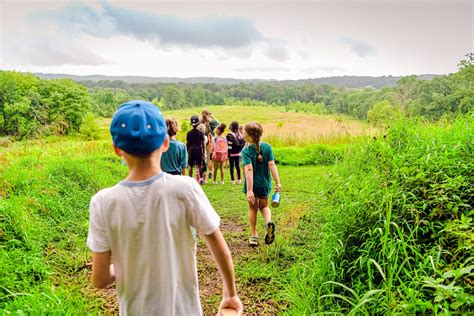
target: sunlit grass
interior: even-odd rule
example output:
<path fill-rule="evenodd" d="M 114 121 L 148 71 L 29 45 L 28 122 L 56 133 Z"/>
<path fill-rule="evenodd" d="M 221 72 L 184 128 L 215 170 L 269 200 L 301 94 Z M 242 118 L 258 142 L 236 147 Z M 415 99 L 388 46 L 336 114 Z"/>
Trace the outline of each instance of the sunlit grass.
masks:
<path fill-rule="evenodd" d="M 272 210 L 278 228 L 276 243 L 235 259 L 239 290 L 259 284 L 258 299 L 272 301 L 269 313 L 282 312 L 298 315 L 330 312 L 348 314 L 431 313 L 467 312 L 474 301 L 472 290 L 472 219 L 473 117 L 434 124 L 419 122 L 402 122 L 390 129 L 386 139 L 365 141 L 372 131 L 364 124 L 336 117 L 284 112 L 277 108 L 211 107 L 217 118 L 227 123 L 235 119 L 242 122 L 258 120 L 264 125 L 266 141 L 274 145 L 283 187 L 281 206 Z M 102 188 L 114 185 L 126 175 L 127 169 L 113 153 L 108 128 L 109 120 L 101 120 L 100 140 L 84 142 L 79 135 L 5 143 L 0 152 L 0 311 L 33 314 L 45 312 L 54 314 L 75 313 L 79 314 L 110 313 L 101 295 L 90 287 L 90 277 L 83 264 L 91 258 L 86 245 L 89 197 Z M 241 186 L 232 186 L 227 171 L 224 186 L 203 186 L 224 224 L 228 221 L 248 228 L 247 207 Z M 164 113 L 182 120 L 199 113 L 200 109 L 185 109 Z M 248 232 L 240 232 L 225 236 L 246 245 Z M 265 235 L 260 216 L 259 233 Z M 215 305 L 217 298 L 212 296 L 208 301 Z M 251 307 L 246 312 L 262 312 Z"/>
<path fill-rule="evenodd" d="M 366 124 L 356 120 L 340 116 L 320 115 L 309 113 L 284 112 L 284 107 L 266 107 L 262 106 L 258 107 L 240 106 L 210 106 L 209 109 L 219 121 L 225 123 L 229 126 L 231 122 L 235 120 L 242 124 L 252 121 L 258 122 L 262 124 L 264 131 L 262 140 L 267 142 L 277 147 L 292 146 L 305 146 L 315 144 L 344 144 L 353 143 L 356 137 L 363 137 L 368 135 L 373 131 Z M 168 111 L 162 112 L 167 117 L 173 117 L 179 121 L 179 125 L 183 120 L 188 122 L 192 115 L 200 115 L 202 108 L 187 109 Z M 185 140 L 185 132 L 181 131 L 178 135 L 178 139 Z"/>

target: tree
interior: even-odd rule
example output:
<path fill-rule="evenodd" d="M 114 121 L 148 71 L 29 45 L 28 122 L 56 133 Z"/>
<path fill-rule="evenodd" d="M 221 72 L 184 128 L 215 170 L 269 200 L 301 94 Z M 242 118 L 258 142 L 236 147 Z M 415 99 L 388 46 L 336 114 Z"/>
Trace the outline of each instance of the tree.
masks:
<path fill-rule="evenodd" d="M 91 110 L 91 101 L 90 96 L 86 88 L 69 79 L 61 79 L 57 80 L 46 80 L 42 81 L 43 88 L 42 93 L 43 101 L 49 109 L 49 122 L 53 124 L 59 129 L 59 133 L 68 133 L 78 131 L 82 123 L 85 114 Z"/>
<path fill-rule="evenodd" d="M 37 118 L 41 118 L 41 114 L 37 113 L 39 101 L 38 89 L 39 79 L 35 76 L 31 74 L 24 74 L 13 71 L 0 71 L 0 134 L 14 135 L 22 137 L 28 134 L 38 125 Z"/>
<path fill-rule="evenodd" d="M 460 61 L 458 65 L 458 69 L 460 70 L 467 67 L 474 65 L 474 53 L 470 52 L 465 55 L 466 59 Z"/>
<path fill-rule="evenodd" d="M 378 102 L 374 104 L 372 108 L 368 111 L 367 116 L 369 123 L 373 124 L 374 126 L 387 125 L 396 120 L 401 118 L 403 115 L 401 111 L 397 108 L 392 105 L 389 101 L 385 100 Z"/>
<path fill-rule="evenodd" d="M 174 109 L 183 108 L 185 105 L 185 100 L 183 92 L 174 85 L 169 85 L 165 90 L 163 96 L 163 102 L 166 109 Z"/>

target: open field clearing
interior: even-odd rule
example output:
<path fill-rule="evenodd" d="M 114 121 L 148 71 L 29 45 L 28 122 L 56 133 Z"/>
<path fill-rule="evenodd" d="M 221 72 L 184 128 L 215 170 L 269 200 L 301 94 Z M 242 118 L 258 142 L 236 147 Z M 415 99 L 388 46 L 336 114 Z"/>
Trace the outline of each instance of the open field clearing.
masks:
<path fill-rule="evenodd" d="M 253 121 L 261 123 L 264 130 L 263 141 L 267 141 L 275 147 L 284 146 L 304 146 L 314 144 L 332 144 L 353 142 L 355 136 L 360 136 L 369 134 L 372 130 L 366 125 L 356 120 L 347 118 L 340 116 L 326 116 L 309 113 L 284 112 L 284 107 L 267 107 L 233 106 L 212 106 L 208 108 L 218 120 L 229 126 L 231 121 L 236 120 L 241 124 Z M 180 122 L 184 120 L 189 121 L 190 115 L 200 114 L 201 107 L 183 110 L 164 111 L 165 116 L 174 117 Z"/>
<path fill-rule="evenodd" d="M 315 144 L 336 144 L 353 143 L 357 137 L 372 135 L 377 131 L 361 121 L 342 116 L 319 115 L 311 113 L 295 112 L 284 112 L 284 107 L 276 107 L 262 106 L 258 107 L 242 106 L 210 106 L 209 109 L 219 121 L 229 126 L 230 122 L 235 120 L 242 124 L 252 121 L 258 122 L 262 124 L 264 130 L 263 141 L 269 142 L 273 147 L 294 146 L 305 146 Z M 190 108 L 192 109 L 170 110 L 163 111 L 164 117 L 174 117 L 180 125 L 183 121 L 189 122 L 191 115 L 200 115 L 202 108 Z M 101 121 L 101 138 L 105 140 L 108 136 L 108 127 L 111 119 L 106 119 Z M 178 135 L 178 139 L 185 140 L 185 136 L 186 132 L 182 131 Z"/>
<path fill-rule="evenodd" d="M 329 117 L 329 123 L 320 122 L 324 117 L 293 113 L 292 119 L 284 120 L 290 113 L 278 112 L 268 119 L 267 108 L 258 108 L 254 113 L 270 131 L 290 126 L 289 132 L 318 130 L 318 126 L 298 126 L 298 119 L 317 125 L 337 140 L 325 144 L 298 142 L 296 147 L 286 147 L 285 133 L 275 133 L 275 147 L 283 189 L 281 207 L 272 209 L 277 235 L 275 244 L 251 249 L 247 244 L 249 235 L 246 200 L 240 185 L 232 185 L 227 169 L 224 185 L 204 185 L 203 188 L 222 219 L 221 228 L 233 254 L 238 288 L 246 313 L 265 314 L 313 314 L 317 312 L 380 314 L 391 312 L 422 312 L 469 311 L 472 305 L 472 222 L 473 119 L 468 116 L 435 124 L 403 122 L 393 127 L 385 139 L 375 141 L 366 136 L 339 136 L 336 127 L 341 123 L 343 135 L 351 125 L 358 132 L 366 131 L 364 125 L 349 121 L 342 123 Z M 38 140 L 8 143 L 0 152 L 0 310 L 5 313 L 117 314 L 117 300 L 113 286 L 104 291 L 92 288 L 89 266 L 91 255 L 85 244 L 88 225 L 88 204 L 92 195 L 99 190 L 113 185 L 125 177 L 128 170 L 113 153 L 108 134 L 108 120 L 102 120 L 99 141 L 84 141 L 76 137 L 54 137 Z M 202 304 L 206 315 L 215 314 L 221 295 L 221 285 L 218 272 L 202 239 L 198 238 L 198 267 Z M 227 113 L 225 107 L 211 107 L 220 121 L 235 119 L 244 122 L 249 118 L 242 108 L 234 114 Z M 177 119 L 189 117 L 196 109 L 168 112 Z M 259 217 L 259 236 L 264 236 L 261 217 Z M 315 140 L 320 138 L 308 135 L 308 139 Z"/>

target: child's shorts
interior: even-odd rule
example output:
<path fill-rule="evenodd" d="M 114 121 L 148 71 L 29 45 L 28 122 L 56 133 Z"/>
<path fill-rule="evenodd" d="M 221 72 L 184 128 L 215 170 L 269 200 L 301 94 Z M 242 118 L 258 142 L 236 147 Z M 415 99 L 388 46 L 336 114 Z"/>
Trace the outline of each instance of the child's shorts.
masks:
<path fill-rule="evenodd" d="M 269 197 L 271 193 L 271 188 L 265 188 L 253 187 L 253 190 L 252 190 L 255 196 L 255 197 L 263 199 L 265 198 L 269 198 Z M 246 185 L 245 183 L 242 192 L 246 194 Z"/>
<path fill-rule="evenodd" d="M 223 153 L 219 152 L 214 152 L 212 155 L 212 159 L 213 161 L 224 162 L 228 159 L 228 153 L 226 152 Z"/>
<path fill-rule="evenodd" d="M 198 154 L 192 153 L 189 156 L 188 161 L 188 165 L 192 167 L 198 165 L 202 164 L 203 162 L 203 158 L 201 153 Z"/>

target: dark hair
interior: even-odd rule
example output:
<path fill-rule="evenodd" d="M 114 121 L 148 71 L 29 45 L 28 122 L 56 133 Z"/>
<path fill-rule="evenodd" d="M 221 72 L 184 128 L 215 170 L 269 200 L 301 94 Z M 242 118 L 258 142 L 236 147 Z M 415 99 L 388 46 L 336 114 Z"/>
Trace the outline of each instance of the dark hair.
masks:
<path fill-rule="evenodd" d="M 178 125 L 177 121 L 173 118 L 168 118 L 167 120 L 166 118 L 166 123 L 168 134 L 171 137 L 177 134 L 178 130 Z"/>
<path fill-rule="evenodd" d="M 238 132 L 239 124 L 237 121 L 232 121 L 230 124 L 230 125 L 229 129 L 233 132 L 236 133 Z"/>
<path fill-rule="evenodd" d="M 216 130 L 220 131 L 219 132 L 219 135 L 221 135 L 224 131 L 226 127 L 226 124 L 224 123 L 219 124 L 216 128 Z"/>
<path fill-rule="evenodd" d="M 255 143 L 256 149 L 258 156 L 256 161 L 260 162 L 264 159 L 260 153 L 260 139 L 263 133 L 263 129 L 261 125 L 258 123 L 254 122 L 250 122 L 246 124 L 245 123 L 244 130 L 248 136 L 252 139 L 253 143 Z"/>

